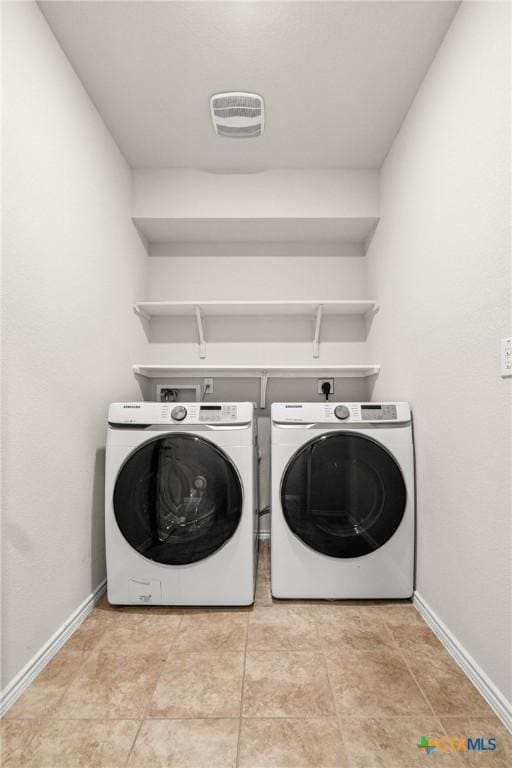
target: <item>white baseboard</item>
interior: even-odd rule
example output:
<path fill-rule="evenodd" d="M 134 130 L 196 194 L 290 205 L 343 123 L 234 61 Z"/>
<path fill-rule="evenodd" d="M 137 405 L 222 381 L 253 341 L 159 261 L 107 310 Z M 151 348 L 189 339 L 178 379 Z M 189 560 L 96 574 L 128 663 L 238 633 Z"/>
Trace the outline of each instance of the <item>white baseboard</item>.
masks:
<path fill-rule="evenodd" d="M 78 607 L 47 642 L 21 670 L 0 694 L 0 717 L 2 717 L 58 651 L 92 610 L 106 590 L 106 578 L 100 584 Z"/>
<path fill-rule="evenodd" d="M 507 729 L 512 733 L 512 703 L 508 701 L 477 663 L 422 597 L 419 593 L 415 592 L 413 598 L 414 605 L 430 627 L 466 675 L 471 681 Z"/>

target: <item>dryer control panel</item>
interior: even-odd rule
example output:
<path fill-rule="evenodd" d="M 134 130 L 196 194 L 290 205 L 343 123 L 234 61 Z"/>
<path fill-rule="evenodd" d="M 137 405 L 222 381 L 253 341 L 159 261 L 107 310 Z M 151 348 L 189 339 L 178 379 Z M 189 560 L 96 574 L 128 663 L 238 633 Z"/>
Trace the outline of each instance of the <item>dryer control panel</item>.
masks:
<path fill-rule="evenodd" d="M 254 419 L 254 404 L 247 402 L 242 403 L 162 402 L 134 402 L 132 403 L 114 403 L 109 406 L 108 422 L 112 425 L 135 425 L 204 424 L 219 425 L 248 424 Z"/>
<path fill-rule="evenodd" d="M 274 403 L 271 410 L 272 420 L 277 423 L 319 423 L 332 424 L 361 423 L 408 423 L 411 417 L 409 404 L 405 402 L 372 402 L 364 403 L 344 402 L 326 402 L 324 403 Z"/>

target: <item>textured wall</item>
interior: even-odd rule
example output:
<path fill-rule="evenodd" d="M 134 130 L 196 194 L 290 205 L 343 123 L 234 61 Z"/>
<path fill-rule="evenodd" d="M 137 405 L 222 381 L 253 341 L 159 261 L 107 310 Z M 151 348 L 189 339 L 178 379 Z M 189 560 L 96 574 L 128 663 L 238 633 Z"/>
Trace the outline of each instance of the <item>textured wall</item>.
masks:
<path fill-rule="evenodd" d="M 296 218 L 327 217 L 376 217 L 379 210 L 379 175 L 377 170 L 276 168 L 256 173 L 212 173 L 190 169 L 138 169 L 133 171 L 133 215 L 140 218 L 153 217 L 243 218 L 288 217 Z"/>
<path fill-rule="evenodd" d="M 106 410 L 109 400 L 137 398 L 138 389 L 129 369 L 144 338 L 130 305 L 144 291 L 145 251 L 130 219 L 130 171 L 34 3 L 8 3 L 4 5 L 4 255 L 3 508 L 3 684 L 8 683 L 104 578 L 103 474 Z"/>
<path fill-rule="evenodd" d="M 365 263 L 364 257 L 243 256 L 236 257 L 153 257 L 149 259 L 148 287 L 150 300 L 230 299 L 236 300 L 367 298 Z M 312 317 L 261 317 L 257 324 L 251 318 L 206 318 L 208 347 L 207 363 L 282 364 L 313 364 L 312 347 L 314 321 Z M 367 363 L 365 323 L 361 317 L 324 317 L 319 363 Z M 161 319 L 153 320 L 151 338 L 155 343 L 147 350 L 148 362 L 156 363 L 163 360 L 198 364 L 197 333 L 194 320 Z"/>
<path fill-rule="evenodd" d="M 510 334 L 510 196 L 509 50 L 510 6 L 496 3 L 464 3 L 456 16 L 386 160 L 382 172 L 382 218 L 368 252 L 370 289 L 382 304 L 370 335 L 373 355 L 383 366 L 374 391 L 374 398 L 409 400 L 413 407 L 417 457 L 418 509 L 417 590 L 507 698 L 512 700 L 511 505 L 511 380 L 499 377 L 499 338 Z"/>

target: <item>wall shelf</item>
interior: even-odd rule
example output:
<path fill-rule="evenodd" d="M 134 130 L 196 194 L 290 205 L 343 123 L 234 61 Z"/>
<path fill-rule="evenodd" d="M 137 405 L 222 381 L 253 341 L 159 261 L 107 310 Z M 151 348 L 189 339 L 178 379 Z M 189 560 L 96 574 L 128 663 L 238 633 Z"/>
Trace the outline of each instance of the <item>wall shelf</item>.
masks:
<path fill-rule="evenodd" d="M 207 300 L 192 302 L 180 301 L 138 302 L 133 306 L 136 314 L 148 320 L 154 317 L 194 317 L 197 325 L 200 358 L 206 358 L 206 336 L 205 321 L 207 317 L 236 316 L 258 317 L 267 316 L 302 316 L 311 317 L 314 323 L 313 332 L 313 357 L 318 358 L 320 354 L 320 341 L 322 320 L 324 316 L 337 316 L 352 315 L 367 316 L 378 311 L 378 303 L 373 300 L 285 300 L 219 301 Z"/>
<path fill-rule="evenodd" d="M 179 301 L 159 301 L 137 302 L 134 306 L 134 312 L 148 318 L 156 316 L 194 316 L 196 307 L 199 307 L 205 316 L 223 316 L 240 315 L 251 316 L 309 315 L 314 316 L 319 306 L 323 306 L 323 314 L 336 315 L 357 314 L 364 315 L 377 309 L 377 302 L 372 300 L 276 300 L 262 301 L 258 300 L 246 301 L 217 301 L 208 300 L 195 302 Z"/>
<path fill-rule="evenodd" d="M 133 216 L 133 221 L 150 243 L 189 242 L 287 242 L 294 241 L 354 243 L 364 243 L 375 229 L 379 221 L 379 216 L 361 216 L 345 217 L 323 216 L 305 217 L 301 216 L 255 217 L 249 214 L 246 218 L 237 216 L 229 217 L 212 216 L 208 217 L 162 215 L 150 216 Z"/>
<path fill-rule="evenodd" d="M 177 378 L 205 377 L 240 378 L 260 378 L 260 407 L 265 409 L 267 383 L 269 378 L 362 378 L 379 374 L 380 366 L 375 364 L 367 365 L 274 365 L 264 366 L 242 365 L 164 365 L 141 364 L 132 366 L 134 374 L 148 378 L 164 378 L 168 377 Z"/>

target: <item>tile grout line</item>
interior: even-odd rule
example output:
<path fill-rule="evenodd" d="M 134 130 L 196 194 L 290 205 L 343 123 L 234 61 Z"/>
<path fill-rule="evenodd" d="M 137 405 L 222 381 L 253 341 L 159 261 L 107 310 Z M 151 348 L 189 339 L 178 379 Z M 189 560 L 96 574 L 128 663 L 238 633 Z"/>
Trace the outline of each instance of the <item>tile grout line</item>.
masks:
<path fill-rule="evenodd" d="M 141 717 L 67 717 L 63 718 L 41 717 L 23 718 L 2 719 L 1 723 L 37 723 L 41 721 L 50 721 L 54 723 L 75 722 L 126 722 L 139 721 Z M 336 717 L 337 711 L 327 715 L 256 715 L 244 716 L 242 720 L 323 720 Z M 201 717 L 191 716 L 145 718 L 151 722 L 158 721 L 187 721 L 200 719 L 209 721 L 222 720 L 240 720 L 239 716 L 214 715 Z M 399 720 L 415 716 L 421 716 L 422 713 L 412 714 L 407 713 L 398 715 L 387 714 L 383 715 L 378 714 L 362 715 L 363 719 L 374 719 Z M 451 714 L 441 716 L 450 719 L 492 719 L 491 715 L 457 715 Z M 440 716 L 434 714 L 434 719 L 440 719 Z"/>
<path fill-rule="evenodd" d="M 134 747 L 139 735 L 142 728 L 143 724 L 146 720 L 142 719 L 140 721 L 129 750 L 126 759 L 125 766 L 129 765 L 130 760 Z"/>
<path fill-rule="evenodd" d="M 341 723 L 340 716 L 334 694 L 334 690 L 329 672 L 329 670 L 325 648 L 321 638 L 319 635 L 319 639 L 321 651 L 324 661 L 328 681 L 334 707 L 335 716 L 345 755 L 347 762 L 347 768 L 353 768 L 354 764 L 351 753 L 348 747 L 347 743 Z"/>
<path fill-rule="evenodd" d="M 42 728 L 43 719 L 41 718 L 26 719 L 24 722 L 29 722 L 33 724 L 32 726 L 33 732 L 29 737 L 25 745 L 26 747 L 30 747 L 33 741 L 39 734 Z M 5 763 L 11 759 L 13 754 L 13 750 L 12 749 L 4 753 L 6 739 L 2 732 L 3 728 L 0 731 L 1 736 L 0 741 L 0 747 L 2 751 L 0 755 L 0 765 L 2 765 L 5 758 Z M 0 721 L 0 726 L 3 726 L 4 724 L 20 722 L 20 720 L 14 719 L 7 719 L 2 717 Z M 15 746 L 14 753 L 16 750 Z"/>
<path fill-rule="evenodd" d="M 420 684 L 413 672 L 402 649 L 399 646 L 398 649 L 410 673 L 419 689 L 421 693 L 428 705 L 434 718 L 439 724 L 440 728 L 444 735 L 448 735 L 447 729 L 445 727 L 443 723 L 442 717 L 447 717 L 441 715 L 436 712 L 423 688 Z M 460 715 L 454 715 L 454 717 L 465 717 Z"/>
<path fill-rule="evenodd" d="M 475 713 L 470 714 L 466 713 L 438 713 L 430 702 L 428 696 L 419 682 L 408 662 L 404 650 L 398 646 L 399 651 L 403 657 L 409 671 L 428 704 L 431 711 L 434 717 L 439 723 L 442 731 L 448 736 L 448 732 L 443 722 L 443 718 L 447 718 L 451 717 L 460 718 L 485 717 L 486 715 Z M 425 621 L 425 626 L 427 626 L 431 633 L 435 635 Z M 448 654 L 447 649 L 443 647 L 443 651 Z M 489 706 L 489 710 L 493 716 L 494 714 Z"/>
<path fill-rule="evenodd" d="M 408 671 L 415 683 L 435 720 L 439 723 L 442 731 L 446 734 L 446 732 L 439 716 L 435 711 L 428 697 L 421 686 L 408 662 L 404 652 L 394 635 L 392 631 L 392 627 L 389 627 L 386 621 L 386 625 L 390 631 L 394 644 Z"/>
<path fill-rule="evenodd" d="M 249 628 L 249 611 L 246 615 L 247 619 L 245 643 L 243 669 L 241 685 L 240 710 L 239 715 L 239 722 L 237 744 L 235 759 L 235 768 L 238 768 L 239 764 L 240 750 L 240 743 L 242 723 L 243 702 L 244 698 L 245 683 L 247 656 Z M 258 584 L 259 556 L 260 558 L 259 545 L 258 547 L 258 561 L 256 565 L 256 576 L 254 586 L 255 593 L 254 596 L 254 602 L 256 598 L 256 592 Z"/>
<path fill-rule="evenodd" d="M 101 635 L 90 648 L 83 648 L 80 650 L 76 650 L 70 647 L 67 650 L 74 653 L 81 653 L 83 657 L 80 663 L 69 681 L 64 687 L 56 701 L 52 709 L 54 712 L 62 702 L 80 672 L 91 657 L 99 652 L 96 649 L 107 630 L 105 626 Z M 56 718 L 51 715 L 46 715 L 29 718 L 6 718 L 6 721 L 11 721 L 15 722 L 19 721 L 37 723 L 34 735 L 37 735 L 41 730 L 42 726 L 45 721 L 52 722 L 64 722 L 67 720 L 74 720 L 78 722 L 87 722 L 88 720 L 105 721 L 105 717 L 99 718 Z M 62 657 L 62 652 L 66 650 L 66 642 L 56 655 L 55 658 Z M 138 718 L 116 718 L 116 720 L 138 720 Z M 92 617 L 97 609 L 96 605 L 89 615 Z M 67 643 L 72 639 L 74 632 L 68 639 Z M 81 627 L 77 627 L 76 631 Z"/>
<path fill-rule="evenodd" d="M 391 641 L 391 648 L 396 650 L 418 689 L 428 708 L 432 714 L 433 719 L 439 724 L 442 732 L 446 733 L 440 717 L 434 710 L 429 700 L 412 671 L 402 650 L 393 632 L 393 625 L 389 624 L 384 617 L 383 623 L 385 630 Z M 339 731 L 340 731 L 348 763 L 349 768 L 353 768 L 354 764 L 351 751 L 345 738 L 344 729 L 341 723 L 339 711 L 334 700 Z M 325 648 L 323 644 L 321 646 L 327 670 L 328 679 L 332 691 L 332 684 L 329 672 Z M 390 720 L 397 719 L 401 719 L 405 715 L 386 715 L 386 719 Z"/>
<path fill-rule="evenodd" d="M 62 692 L 56 700 L 54 705 L 52 711 L 56 710 L 69 690 L 72 684 L 87 661 L 95 651 L 93 650 L 84 650 L 79 652 L 83 654 L 83 658 L 68 683 L 63 688 Z M 39 720 L 50 719 L 55 720 L 59 719 L 46 715 L 26 719 Z M 54 658 L 56 659 L 65 647 L 65 644 L 57 653 Z M 25 690 L 28 692 L 35 681 Z M 9 718 L 14 720 L 15 718 Z"/>
<path fill-rule="evenodd" d="M 163 667 L 167 660 L 171 652 L 172 641 L 170 641 L 168 651 L 165 659 L 162 659 L 158 673 L 155 677 L 155 682 L 149 695 L 141 717 L 137 731 L 135 735 L 128 753 L 125 765 L 128 766 L 135 746 L 143 726 L 147 719 L 147 715 L 155 692 L 160 678 Z M 179 633 L 183 619 L 183 614 L 180 614 L 180 617 L 173 638 Z"/>
<path fill-rule="evenodd" d="M 397 646 L 411 674 L 422 694 L 426 700 L 435 718 L 439 723 L 443 732 L 448 736 L 448 732 L 443 723 L 443 718 L 450 717 L 478 717 L 483 715 L 475 714 L 471 715 L 463 714 L 447 714 L 437 713 L 423 689 L 407 660 L 404 649 L 401 648 L 397 642 Z M 421 626 L 428 629 L 431 635 L 436 636 L 432 629 L 418 610 L 416 606 L 414 606 L 422 619 Z M 446 653 L 448 651 L 443 645 L 443 649 Z"/>

